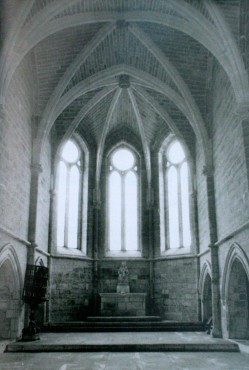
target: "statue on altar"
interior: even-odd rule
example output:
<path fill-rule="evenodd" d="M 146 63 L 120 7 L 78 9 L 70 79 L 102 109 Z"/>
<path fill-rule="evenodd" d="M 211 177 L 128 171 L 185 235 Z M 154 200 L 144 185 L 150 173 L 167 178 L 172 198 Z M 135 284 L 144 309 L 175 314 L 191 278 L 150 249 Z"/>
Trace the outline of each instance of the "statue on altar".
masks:
<path fill-rule="evenodd" d="M 130 292 L 129 281 L 129 272 L 127 267 L 126 262 L 122 262 L 122 263 L 118 271 L 118 278 L 117 293 L 125 294 Z"/>

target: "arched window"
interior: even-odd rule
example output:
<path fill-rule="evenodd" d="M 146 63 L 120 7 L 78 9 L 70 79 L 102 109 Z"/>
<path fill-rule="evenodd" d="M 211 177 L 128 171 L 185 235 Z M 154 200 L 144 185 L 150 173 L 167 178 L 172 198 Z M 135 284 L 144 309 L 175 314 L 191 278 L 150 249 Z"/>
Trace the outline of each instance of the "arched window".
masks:
<path fill-rule="evenodd" d="M 139 232 L 138 228 L 139 196 L 139 185 L 138 162 L 137 157 L 131 149 L 125 146 L 122 146 L 112 152 L 108 160 L 108 165 L 109 171 L 107 179 L 108 183 L 108 199 L 107 206 L 108 212 L 107 216 L 108 222 L 108 250 L 111 252 L 133 252 L 139 250 Z"/>
<path fill-rule="evenodd" d="M 75 249 L 81 249 L 81 227 L 80 223 L 82 210 L 82 179 L 83 157 L 81 149 L 74 140 L 68 140 L 62 149 L 59 161 L 57 167 L 57 209 L 56 216 L 57 214 L 56 241 L 57 247 L 65 247 Z"/>
<path fill-rule="evenodd" d="M 190 248 L 192 241 L 191 233 L 190 210 L 189 185 L 189 167 L 184 150 L 181 144 L 178 140 L 174 139 L 168 146 L 164 152 L 163 164 L 164 202 L 164 211 L 165 235 L 166 249 Z"/>

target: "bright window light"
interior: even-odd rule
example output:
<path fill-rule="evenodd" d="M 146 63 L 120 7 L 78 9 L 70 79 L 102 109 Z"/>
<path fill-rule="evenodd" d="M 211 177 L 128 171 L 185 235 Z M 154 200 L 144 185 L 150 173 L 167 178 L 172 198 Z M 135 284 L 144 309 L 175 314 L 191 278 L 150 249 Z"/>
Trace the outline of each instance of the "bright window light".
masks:
<path fill-rule="evenodd" d="M 122 200 L 121 183 L 121 175 L 115 171 L 110 174 L 109 181 L 109 238 L 110 250 L 115 251 L 121 250 L 122 245 L 121 241 L 122 219 L 122 214 L 121 216 L 122 209 L 121 198 Z"/>
<path fill-rule="evenodd" d="M 74 141 L 70 140 L 64 145 L 61 155 L 61 160 L 59 161 L 57 175 L 57 246 L 59 247 L 78 248 L 78 228 L 80 203 L 80 183 L 81 179 L 80 170 L 81 161 L 80 158 L 80 152 Z"/>
<path fill-rule="evenodd" d="M 138 251 L 138 168 L 135 157 L 131 150 L 127 148 L 120 148 L 113 153 L 110 158 L 109 190 L 108 194 L 109 214 L 109 247 L 110 251 Z"/>
<path fill-rule="evenodd" d="M 138 250 L 138 229 L 137 224 L 138 216 L 137 211 L 138 213 L 138 204 L 137 200 L 138 196 L 137 189 L 137 177 L 133 172 L 129 172 L 125 177 L 125 184 L 124 188 L 125 192 L 124 197 L 125 202 L 124 206 L 125 210 L 125 250 Z"/>
<path fill-rule="evenodd" d="M 79 207 L 79 194 L 80 176 L 78 167 L 75 165 L 70 169 L 69 192 L 69 197 L 68 220 L 68 247 L 71 248 L 77 248 L 78 242 L 78 229 Z"/>
<path fill-rule="evenodd" d="M 179 212 L 178 193 L 177 188 L 178 190 L 177 172 L 175 168 L 174 167 L 170 167 L 167 174 L 168 180 L 168 204 L 169 226 L 169 234 L 170 248 L 177 248 L 180 246 L 179 231 Z"/>
<path fill-rule="evenodd" d="M 174 141 L 170 146 L 168 150 L 167 157 L 169 161 L 173 164 L 178 164 L 182 162 L 185 158 L 185 155 L 183 149 L 181 145 L 178 141 Z"/>
<path fill-rule="evenodd" d="M 180 142 L 175 139 L 169 146 L 166 152 L 167 165 L 165 169 L 166 173 L 165 196 L 165 212 L 168 216 L 168 220 L 167 224 L 166 233 L 168 236 L 168 240 L 169 248 L 172 249 L 183 247 L 189 248 L 191 245 L 191 235 L 190 214 L 189 191 L 189 180 L 188 165 L 183 148 Z"/>
<path fill-rule="evenodd" d="M 119 170 L 122 171 L 126 171 L 130 169 L 134 166 L 135 160 L 134 156 L 133 155 L 130 150 L 124 149 L 120 149 L 114 153 L 112 157 L 112 162 L 115 167 Z"/>
<path fill-rule="evenodd" d="M 64 246 L 64 237 L 65 223 L 66 201 L 66 189 L 67 173 L 66 166 L 64 162 L 60 162 L 58 168 L 58 184 L 59 182 L 57 200 L 58 206 L 57 211 L 58 209 L 57 216 L 57 244 L 60 248 Z"/>

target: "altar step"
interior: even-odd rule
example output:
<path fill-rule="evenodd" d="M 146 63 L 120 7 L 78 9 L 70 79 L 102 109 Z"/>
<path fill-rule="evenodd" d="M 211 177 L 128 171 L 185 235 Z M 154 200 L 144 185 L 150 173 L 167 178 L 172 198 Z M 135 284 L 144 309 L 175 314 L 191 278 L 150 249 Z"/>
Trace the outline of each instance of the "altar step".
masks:
<path fill-rule="evenodd" d="M 170 332 L 166 333 L 160 332 L 146 332 L 142 333 L 109 333 L 107 336 L 106 333 L 41 333 L 40 340 L 32 342 L 22 342 L 20 341 L 9 343 L 6 348 L 6 352 L 97 352 L 198 352 L 239 352 L 238 344 L 221 339 L 214 338 L 202 332 Z"/>
<path fill-rule="evenodd" d="M 160 316 L 90 316 L 86 318 L 88 322 L 161 322 L 161 320 Z"/>
<path fill-rule="evenodd" d="M 200 322 L 184 322 L 161 320 L 157 316 L 135 317 L 131 317 L 89 317 L 86 321 L 55 323 L 50 323 L 44 326 L 43 331 L 46 332 L 146 332 L 160 331 L 173 332 L 183 332 L 204 331 L 204 325 Z"/>

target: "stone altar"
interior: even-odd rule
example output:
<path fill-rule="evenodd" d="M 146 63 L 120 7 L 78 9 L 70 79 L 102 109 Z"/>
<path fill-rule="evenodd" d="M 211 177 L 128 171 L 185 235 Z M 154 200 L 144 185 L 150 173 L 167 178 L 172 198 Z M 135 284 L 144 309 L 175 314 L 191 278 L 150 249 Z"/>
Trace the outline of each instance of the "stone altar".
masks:
<path fill-rule="evenodd" d="M 116 293 L 100 293 L 101 301 L 101 316 L 146 316 L 146 293 L 130 293 L 129 278 L 129 272 L 125 262 L 122 263 L 118 271 L 118 282 L 116 290 Z"/>
<path fill-rule="evenodd" d="M 146 293 L 100 293 L 101 301 L 101 316 L 146 316 Z"/>

